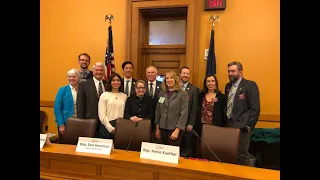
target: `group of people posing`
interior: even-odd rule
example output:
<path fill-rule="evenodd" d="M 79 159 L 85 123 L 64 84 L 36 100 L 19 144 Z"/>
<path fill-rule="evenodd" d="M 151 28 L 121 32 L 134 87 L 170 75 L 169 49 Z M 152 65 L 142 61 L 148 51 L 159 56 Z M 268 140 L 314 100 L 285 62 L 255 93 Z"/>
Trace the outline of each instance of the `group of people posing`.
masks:
<path fill-rule="evenodd" d="M 217 126 L 238 128 L 241 130 L 239 156 L 239 164 L 245 165 L 249 165 L 249 156 L 248 151 L 250 143 L 250 135 L 257 122 L 260 112 L 260 101 L 259 92 L 257 84 L 253 81 L 243 78 L 242 73 L 243 68 L 240 62 L 234 61 L 228 64 L 228 74 L 230 82 L 226 84 L 223 94 L 219 89 L 217 76 L 210 74 L 203 79 L 203 87 L 201 91 L 194 85 L 189 82 L 191 71 L 187 66 L 182 67 L 179 75 L 173 71 L 169 71 L 164 74 L 163 82 L 156 80 L 158 74 L 156 66 L 147 66 L 146 73 L 147 80 L 137 80 L 132 77 L 134 66 L 130 61 L 126 61 L 122 64 L 123 74 L 123 78 L 117 73 L 113 73 L 106 82 L 103 78 L 105 74 L 105 66 L 103 62 L 98 62 L 93 65 L 92 72 L 89 68 L 90 62 L 90 57 L 87 53 L 83 53 L 78 56 L 78 62 L 80 66 L 80 70 L 73 68 L 67 72 L 68 85 L 59 88 L 54 105 L 55 120 L 58 127 L 59 137 L 59 142 L 63 144 L 63 136 L 65 129 L 65 124 L 69 117 L 73 117 L 85 119 L 98 119 L 98 123 L 96 131 L 96 138 L 113 139 L 116 129 L 116 119 L 123 118 L 136 122 L 148 119 L 152 121 L 152 138 L 150 142 L 176 146 L 180 146 L 181 156 L 196 156 L 196 147 L 198 143 L 192 131 L 196 131 L 201 137 L 202 124 L 209 124 Z"/>

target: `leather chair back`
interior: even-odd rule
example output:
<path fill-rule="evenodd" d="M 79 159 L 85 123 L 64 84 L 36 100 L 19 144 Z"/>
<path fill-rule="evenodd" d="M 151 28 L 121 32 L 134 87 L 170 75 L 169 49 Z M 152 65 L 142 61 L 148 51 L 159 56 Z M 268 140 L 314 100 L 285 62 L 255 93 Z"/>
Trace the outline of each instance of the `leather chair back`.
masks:
<path fill-rule="evenodd" d="M 63 144 L 68 144 L 77 145 L 79 136 L 80 137 L 91 137 L 89 138 L 95 137 L 97 124 L 98 119 L 83 119 L 70 117 L 67 121 L 65 127 L 65 131 L 63 137 Z"/>
<path fill-rule="evenodd" d="M 117 149 L 121 149 L 126 150 L 130 140 L 131 135 L 132 135 L 131 144 L 130 142 L 129 150 L 134 151 L 140 151 L 141 149 L 141 143 L 144 142 L 150 142 L 151 140 L 151 120 L 147 120 L 145 119 L 139 122 L 137 127 L 134 126 L 137 124 L 128 119 L 118 119 L 116 123 L 116 127 L 114 139 L 114 148 Z"/>
<path fill-rule="evenodd" d="M 206 143 L 222 162 L 236 164 L 238 160 L 239 147 L 240 141 L 240 129 L 237 128 L 221 127 L 216 126 L 207 124 L 203 124 L 201 137 L 204 142 Z M 200 148 L 201 158 L 207 159 L 209 160 L 218 161 L 215 157 L 205 145 L 201 141 Z"/>
<path fill-rule="evenodd" d="M 44 122 L 47 118 L 46 113 L 44 111 L 40 110 L 40 135 L 43 131 L 43 128 Z"/>

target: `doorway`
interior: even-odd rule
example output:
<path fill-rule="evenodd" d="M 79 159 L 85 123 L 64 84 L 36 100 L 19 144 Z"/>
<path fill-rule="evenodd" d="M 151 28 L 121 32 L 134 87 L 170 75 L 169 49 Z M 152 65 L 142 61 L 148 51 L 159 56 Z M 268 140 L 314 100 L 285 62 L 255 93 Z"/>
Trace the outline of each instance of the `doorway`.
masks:
<path fill-rule="evenodd" d="M 141 79 L 146 80 L 146 75 L 145 70 L 147 66 L 152 65 L 158 68 L 158 75 L 164 75 L 165 72 L 171 70 L 179 74 L 179 71 L 182 66 L 188 66 L 193 72 L 190 78 L 190 82 L 197 76 L 196 67 L 197 67 L 195 57 L 197 47 L 196 37 L 195 37 L 197 29 L 196 13 L 197 11 L 196 0 L 173 0 L 169 1 L 132 1 L 130 7 L 131 7 L 131 11 L 127 17 L 131 21 L 127 22 L 127 30 L 131 30 L 127 34 L 126 55 L 126 59 L 134 63 L 135 69 L 133 76 L 137 79 Z"/>

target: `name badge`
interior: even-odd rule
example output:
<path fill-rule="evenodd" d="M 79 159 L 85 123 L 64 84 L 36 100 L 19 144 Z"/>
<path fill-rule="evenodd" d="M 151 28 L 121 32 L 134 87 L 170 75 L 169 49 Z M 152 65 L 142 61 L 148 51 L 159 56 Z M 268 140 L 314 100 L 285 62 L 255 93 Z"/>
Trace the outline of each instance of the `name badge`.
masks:
<path fill-rule="evenodd" d="M 79 137 L 76 149 L 76 152 L 81 152 L 99 154 L 105 154 L 110 155 L 112 147 L 113 147 L 113 140 L 111 139 L 90 138 L 87 137 Z"/>
<path fill-rule="evenodd" d="M 164 97 L 160 97 L 158 101 L 159 103 L 163 103 L 165 100 L 165 98 Z"/>
<path fill-rule="evenodd" d="M 180 147 L 176 146 L 165 145 L 159 144 L 154 143 L 142 142 L 141 148 L 140 157 L 141 158 L 159 161 L 171 163 L 178 164 L 178 163 L 180 156 Z"/>

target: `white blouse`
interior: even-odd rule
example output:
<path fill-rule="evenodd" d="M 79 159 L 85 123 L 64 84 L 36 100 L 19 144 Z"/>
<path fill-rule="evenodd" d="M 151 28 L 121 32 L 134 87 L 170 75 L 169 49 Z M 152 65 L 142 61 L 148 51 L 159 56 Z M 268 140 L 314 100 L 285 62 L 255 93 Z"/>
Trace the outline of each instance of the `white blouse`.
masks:
<path fill-rule="evenodd" d="M 117 93 L 109 92 L 105 92 L 101 94 L 99 101 L 98 108 L 98 112 L 99 118 L 101 122 L 106 128 L 108 132 L 112 132 L 115 128 L 110 124 L 110 121 L 115 120 L 119 118 L 123 118 L 124 115 L 125 105 L 127 99 L 127 95 L 121 92 Z"/>

